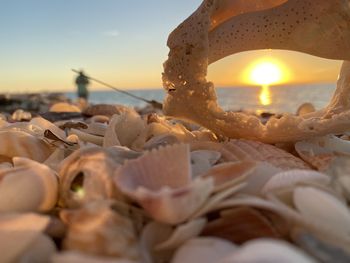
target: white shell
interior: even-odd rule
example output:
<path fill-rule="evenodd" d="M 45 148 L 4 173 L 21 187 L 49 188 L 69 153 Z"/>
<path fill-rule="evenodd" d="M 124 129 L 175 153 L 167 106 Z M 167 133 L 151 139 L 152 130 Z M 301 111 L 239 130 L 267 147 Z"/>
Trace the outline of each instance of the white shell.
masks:
<path fill-rule="evenodd" d="M 209 170 L 220 158 L 222 154 L 216 151 L 204 150 L 198 150 L 196 151 L 192 151 L 191 154 L 191 159 L 192 173 L 195 178 L 198 175 L 203 174 Z"/>
<path fill-rule="evenodd" d="M 261 262 L 272 263 L 316 263 L 316 260 L 310 257 L 304 252 L 298 248 L 284 241 L 280 241 L 271 239 L 258 239 L 256 240 L 247 242 L 241 247 L 221 261 L 216 261 L 219 263 L 263 263 Z"/>
<path fill-rule="evenodd" d="M 329 184 L 332 179 L 328 176 L 319 172 L 310 170 L 290 170 L 288 171 L 282 172 L 275 175 L 266 183 L 261 191 L 264 194 L 276 190 L 287 187 L 293 186 L 299 183 L 312 182 L 316 182 L 325 185 Z"/>
<path fill-rule="evenodd" d="M 310 220 L 320 224 L 327 227 L 339 235 L 350 237 L 350 212 L 347 206 L 341 202 L 335 197 L 326 192 L 320 190 L 312 187 L 297 187 L 294 191 L 294 203 L 296 207 L 301 214 Z"/>
<path fill-rule="evenodd" d="M 236 246 L 230 242 L 226 240 L 217 238 L 209 237 L 203 237 L 199 238 L 192 239 L 183 244 L 176 252 L 170 263 L 210 263 L 219 262 L 223 258 L 229 254 L 236 250 Z"/>

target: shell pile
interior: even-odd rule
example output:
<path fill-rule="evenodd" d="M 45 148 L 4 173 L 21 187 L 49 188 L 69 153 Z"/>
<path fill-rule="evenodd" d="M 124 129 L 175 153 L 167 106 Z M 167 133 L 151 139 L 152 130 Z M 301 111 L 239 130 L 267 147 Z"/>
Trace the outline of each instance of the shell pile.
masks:
<path fill-rule="evenodd" d="M 205 128 L 174 119 L 169 119 L 158 113 L 142 114 L 131 108 L 123 107 L 116 113 L 110 114 L 111 106 L 91 106 L 84 111 L 90 112 L 89 117 L 51 122 L 39 116 L 20 121 L 16 121 L 9 116 L 2 119 L 0 129 L 1 150 L 0 161 L 0 240 L 1 262 L 118 262 L 122 263 L 253 262 L 350 262 L 350 143 L 347 134 L 330 135 L 276 145 L 242 139 L 230 139 L 219 136 Z"/>
<path fill-rule="evenodd" d="M 257 1 L 235 0 L 205 0 L 198 10 L 169 37 L 170 54 L 165 66 L 164 82 L 169 92 L 164 112 L 199 123 L 203 126 L 164 116 L 160 113 L 141 113 L 132 108 L 113 105 L 87 105 L 83 116 L 78 106 L 67 103 L 52 105 L 50 113 L 42 116 L 55 116 L 52 121 L 22 110 L 15 111 L 12 116 L 0 115 L 0 262 L 30 262 L 77 263 L 81 262 L 120 263 L 221 263 L 296 262 L 300 263 L 327 262 L 350 262 L 350 120 L 349 116 L 350 64 L 345 61 L 335 95 L 328 107 L 321 111 L 310 112 L 310 107 L 301 106 L 298 114 L 272 118 L 263 126 L 258 118 L 239 113 L 225 113 L 217 107 L 214 88 L 205 78 L 207 64 L 230 54 L 247 49 L 272 47 L 297 50 L 330 58 L 349 59 L 350 4 L 348 0 L 275 0 Z M 246 34 L 254 24 L 255 35 Z M 76 118 L 63 120 L 68 113 Z M 295 29 L 296 24 L 302 24 L 299 31 Z"/>

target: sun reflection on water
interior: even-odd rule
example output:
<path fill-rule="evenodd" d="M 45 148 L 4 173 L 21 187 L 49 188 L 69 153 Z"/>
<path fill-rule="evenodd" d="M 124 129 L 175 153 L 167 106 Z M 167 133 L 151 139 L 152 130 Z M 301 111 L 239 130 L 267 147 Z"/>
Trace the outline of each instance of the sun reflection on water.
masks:
<path fill-rule="evenodd" d="M 260 104 L 264 106 L 270 105 L 272 101 L 271 98 L 271 94 L 270 89 L 268 85 L 263 85 L 260 91 L 259 98 Z"/>

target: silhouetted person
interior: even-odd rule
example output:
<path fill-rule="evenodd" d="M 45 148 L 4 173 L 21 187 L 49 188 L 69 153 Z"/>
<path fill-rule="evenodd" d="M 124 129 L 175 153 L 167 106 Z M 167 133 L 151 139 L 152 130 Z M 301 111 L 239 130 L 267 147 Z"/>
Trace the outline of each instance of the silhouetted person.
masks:
<path fill-rule="evenodd" d="M 83 71 L 80 71 L 79 74 L 80 75 L 76 78 L 75 82 L 77 85 L 77 90 L 78 98 L 82 98 L 86 100 L 88 100 L 89 92 L 87 87 L 89 83 L 89 79 L 85 76 Z"/>

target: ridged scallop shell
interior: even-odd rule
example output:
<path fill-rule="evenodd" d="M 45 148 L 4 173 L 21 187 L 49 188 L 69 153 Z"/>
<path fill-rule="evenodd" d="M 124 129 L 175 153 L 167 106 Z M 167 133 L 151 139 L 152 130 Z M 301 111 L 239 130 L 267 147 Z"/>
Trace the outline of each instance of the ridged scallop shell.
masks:
<path fill-rule="evenodd" d="M 57 201 L 58 193 L 58 181 L 55 173 L 47 166 L 31 160 L 29 159 L 17 157 L 13 159 L 14 164 L 14 168 L 4 169 L 0 171 L 0 211 L 3 212 L 16 211 L 20 212 L 31 211 L 38 211 L 42 212 L 49 211 L 54 207 Z"/>
<path fill-rule="evenodd" d="M 63 210 L 60 214 L 61 219 L 68 225 L 68 232 L 63 243 L 65 249 L 76 250 L 95 255 L 121 257 L 137 260 L 139 258 L 139 254 L 136 233 L 132 222 L 130 219 L 120 215 L 112 210 L 110 202 L 98 201 L 96 202 L 91 202 L 79 209 L 75 210 Z"/>
<path fill-rule="evenodd" d="M 259 239 L 247 242 L 241 247 L 221 261 L 218 262 L 223 263 L 249 263 L 268 262 L 275 263 L 279 262 L 288 263 L 316 263 L 316 261 L 300 249 L 284 241 L 280 241 L 272 239 L 265 238 L 263 239 Z"/>
<path fill-rule="evenodd" d="M 224 144 L 226 149 L 227 149 L 239 160 L 247 160 L 267 162 L 276 167 L 284 170 L 295 169 L 309 169 L 309 166 L 302 160 L 283 150 L 276 147 L 272 145 L 262 143 L 257 141 L 244 140 L 231 140 Z"/>
<path fill-rule="evenodd" d="M 220 191 L 231 186 L 236 184 L 242 181 L 243 177 L 245 177 L 252 173 L 256 167 L 256 163 L 251 161 L 244 161 L 240 162 L 228 162 L 219 164 L 214 166 L 205 173 L 202 177 L 205 178 L 214 178 L 215 192 Z"/>
<path fill-rule="evenodd" d="M 199 178 L 193 181 L 191 174 L 189 146 L 184 144 L 178 144 L 157 149 L 146 153 L 138 159 L 129 161 L 117 170 L 115 174 L 115 182 L 117 186 L 122 192 L 138 202 L 153 218 L 161 222 L 173 224 L 179 223 L 185 220 L 206 201 L 213 188 L 213 181 L 211 178 L 205 179 Z"/>
<path fill-rule="evenodd" d="M 212 237 L 198 237 L 200 238 L 195 238 L 188 241 L 179 248 L 176 252 L 170 263 L 192 263 L 196 262 L 205 263 L 221 262 L 221 260 L 231 253 L 237 249 L 235 245 L 228 241 L 223 239 Z"/>
<path fill-rule="evenodd" d="M 76 151 L 63 161 L 60 166 L 59 173 L 60 183 L 60 204 L 67 207 L 77 207 L 93 200 L 115 198 L 119 199 L 122 198 L 119 192 L 115 187 L 112 177 L 115 170 L 119 165 L 118 160 L 115 156 L 118 156 L 118 152 L 113 150 L 114 149 L 109 150 L 97 147 L 87 147 Z"/>
<path fill-rule="evenodd" d="M 312 182 L 316 182 L 320 184 L 326 185 L 331 182 L 331 178 L 328 176 L 319 172 L 310 170 L 291 170 L 282 172 L 275 175 L 265 184 L 262 190 L 262 193 L 265 194 L 272 191 L 288 187 L 293 186 L 299 183 Z"/>
<path fill-rule="evenodd" d="M 26 251 L 28 247 L 35 242 L 48 225 L 50 218 L 46 216 L 30 213 L 15 214 L 5 213 L 7 214 L 2 213 L 0 216 L 0 240 L 1 262 L 17 262 Z"/>

